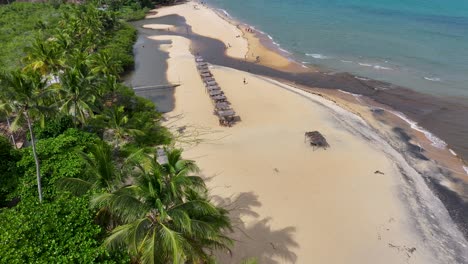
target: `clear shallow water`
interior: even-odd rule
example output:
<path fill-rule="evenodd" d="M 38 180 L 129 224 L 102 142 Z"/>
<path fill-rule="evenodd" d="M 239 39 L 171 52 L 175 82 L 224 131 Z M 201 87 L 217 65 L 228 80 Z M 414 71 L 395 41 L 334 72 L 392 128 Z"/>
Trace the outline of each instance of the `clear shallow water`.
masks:
<path fill-rule="evenodd" d="M 270 35 L 282 48 L 291 52 L 294 58 L 306 64 L 318 65 L 330 70 L 350 72 L 362 76 L 387 81 L 423 92 L 437 95 L 454 96 L 468 96 L 468 0 L 408 0 L 404 1 L 386 0 L 262 0 L 239 1 L 229 0 L 209 0 L 210 4 L 218 8 L 224 9 L 232 16 Z"/>

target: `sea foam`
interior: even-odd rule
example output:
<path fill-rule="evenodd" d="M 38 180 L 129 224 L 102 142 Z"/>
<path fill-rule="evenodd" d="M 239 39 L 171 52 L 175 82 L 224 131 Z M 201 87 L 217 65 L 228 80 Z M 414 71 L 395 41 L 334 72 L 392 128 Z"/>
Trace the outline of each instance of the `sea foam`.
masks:
<path fill-rule="evenodd" d="M 356 76 L 354 76 L 354 78 L 362 81 L 368 81 L 371 79 Z"/>
<path fill-rule="evenodd" d="M 231 16 L 227 11 L 223 9 L 219 9 L 221 12 L 225 14 L 225 16 L 232 18 L 231 17 Z"/>
<path fill-rule="evenodd" d="M 440 82 L 441 80 L 441 78 L 435 77 L 424 77 L 425 80 L 436 82 Z"/>
<path fill-rule="evenodd" d="M 366 63 L 357 63 L 361 66 L 367 67 L 371 67 L 378 70 L 393 70 L 392 68 L 383 66 L 376 64 L 377 65 Z"/>
<path fill-rule="evenodd" d="M 444 149 L 447 145 L 446 142 L 436 136 L 430 132 L 426 130 L 421 127 L 414 121 L 405 116 L 403 113 L 394 111 L 389 111 L 391 112 L 409 124 L 411 128 L 424 134 L 426 138 L 430 141 L 431 141 L 431 145 L 440 149 Z"/>
<path fill-rule="evenodd" d="M 315 53 L 307 53 L 304 55 L 317 59 L 327 59 L 330 58 L 326 56 L 321 54 Z"/>
<path fill-rule="evenodd" d="M 451 154 L 455 156 L 457 156 L 456 152 L 449 148 L 450 149 L 448 149 Z"/>

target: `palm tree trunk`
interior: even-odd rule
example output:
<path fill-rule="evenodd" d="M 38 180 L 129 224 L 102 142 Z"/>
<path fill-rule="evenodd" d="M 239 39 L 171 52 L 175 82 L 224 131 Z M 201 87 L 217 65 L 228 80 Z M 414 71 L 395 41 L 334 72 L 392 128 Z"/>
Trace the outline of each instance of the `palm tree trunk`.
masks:
<path fill-rule="evenodd" d="M 33 153 L 35 161 L 36 171 L 37 180 L 38 188 L 39 200 L 41 204 L 42 202 L 42 189 L 41 182 L 40 169 L 39 160 L 37 156 L 35 140 L 34 135 L 32 128 L 31 120 L 30 120 L 29 116 L 26 111 L 25 114 L 24 112 L 27 121 L 30 135 L 31 139 Z"/>
<path fill-rule="evenodd" d="M 7 123 L 9 130 L 11 133 L 10 138 L 11 136 L 12 143 L 15 147 L 16 148 L 17 148 L 13 132 L 11 132 L 11 124 L 9 118 L 10 117 L 5 118 L 7 119 Z"/>

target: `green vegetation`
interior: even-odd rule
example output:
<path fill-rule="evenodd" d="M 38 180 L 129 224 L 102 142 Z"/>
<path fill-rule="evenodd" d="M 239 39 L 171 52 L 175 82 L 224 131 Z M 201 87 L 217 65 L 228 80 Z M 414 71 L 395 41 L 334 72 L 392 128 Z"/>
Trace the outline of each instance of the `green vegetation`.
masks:
<path fill-rule="evenodd" d="M 0 204 L 3 208 L 0 212 L 0 263 L 214 263 L 213 250 L 228 249 L 232 242 L 224 233 L 232 230 L 228 212 L 212 203 L 203 179 L 197 176 L 198 169 L 193 161 L 183 159 L 181 150 L 171 148 L 172 136 L 160 123 L 161 115 L 156 111 L 153 103 L 136 95 L 132 90 L 121 83 L 120 75 L 133 67 L 132 46 L 136 39 L 136 30 L 123 20 L 141 19 L 151 3 L 128 1 L 101 2 L 103 9 L 92 3 L 78 5 L 18 3 L 0 7 L 0 47 L 3 51 L 0 58 L 0 105 L 1 123 L 11 131 L 19 131 L 16 142 L 24 143 L 22 149 L 16 149 L 6 137 L 0 137 Z M 163 147 L 168 162 L 160 162 L 156 149 Z"/>
<path fill-rule="evenodd" d="M 23 65 L 21 60 L 25 55 L 24 48 L 28 46 L 35 38 L 41 35 L 46 35 L 55 29 L 58 23 L 62 8 L 55 9 L 54 6 L 47 4 L 15 3 L 0 7 L 0 69 L 5 69 L 10 70 L 17 69 Z"/>
<path fill-rule="evenodd" d="M 115 254 L 107 251 L 102 245 L 100 241 L 104 233 L 101 227 L 93 223 L 93 213 L 88 208 L 88 199 L 84 197 L 75 197 L 63 195 L 52 201 L 41 204 L 31 199 L 25 199 L 14 208 L 4 210 L 0 215 L 0 252 L 0 263 L 7 263 L 109 263 L 129 263 L 129 257 L 119 253 Z"/>

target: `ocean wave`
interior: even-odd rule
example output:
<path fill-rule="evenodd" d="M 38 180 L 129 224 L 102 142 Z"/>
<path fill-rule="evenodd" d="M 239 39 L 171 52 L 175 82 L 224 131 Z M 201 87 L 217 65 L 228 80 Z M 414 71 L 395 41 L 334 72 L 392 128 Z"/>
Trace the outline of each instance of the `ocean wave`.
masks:
<path fill-rule="evenodd" d="M 223 9 L 219 9 L 220 11 L 226 15 L 226 16 L 231 18 L 231 16 L 227 11 Z"/>
<path fill-rule="evenodd" d="M 310 53 L 306 53 L 305 55 L 316 59 L 327 59 L 330 58 L 326 56 L 321 54 Z"/>
<path fill-rule="evenodd" d="M 363 96 L 359 94 L 356 94 L 349 92 L 339 89 L 338 90 L 338 91 L 349 95 L 353 95 L 351 96 L 358 98 Z"/>
<path fill-rule="evenodd" d="M 287 50 L 283 49 L 284 48 L 280 48 L 278 49 L 285 53 L 289 54 L 293 54 Z"/>
<path fill-rule="evenodd" d="M 353 61 L 345 60 L 340 60 L 341 62 L 346 63 L 353 63 Z"/>
<path fill-rule="evenodd" d="M 383 70 L 392 70 L 392 68 L 388 67 L 386 67 L 378 65 L 374 65 L 373 67 L 374 69 Z"/>
<path fill-rule="evenodd" d="M 393 70 L 393 69 L 389 67 L 385 67 L 377 64 L 376 65 L 367 63 L 357 63 L 361 66 L 367 67 L 371 67 L 378 70 Z"/>
<path fill-rule="evenodd" d="M 463 168 L 465 171 L 468 176 L 468 167 L 464 166 L 463 167 Z"/>
<path fill-rule="evenodd" d="M 436 82 L 440 82 L 441 80 L 441 78 L 435 77 L 424 77 L 425 80 Z"/>
<path fill-rule="evenodd" d="M 456 152 L 449 148 L 450 149 L 448 149 L 451 154 L 455 156 L 457 156 Z"/>
<path fill-rule="evenodd" d="M 369 81 L 370 79 L 362 77 L 354 76 L 354 78 L 362 81 Z"/>
<path fill-rule="evenodd" d="M 394 114 L 409 124 L 411 128 L 424 134 L 426 138 L 430 141 L 431 141 L 431 145 L 435 147 L 440 149 L 444 149 L 447 145 L 447 143 L 430 132 L 426 130 L 419 126 L 418 126 L 417 122 L 414 121 L 405 116 L 403 113 L 400 112 L 390 111 Z"/>

